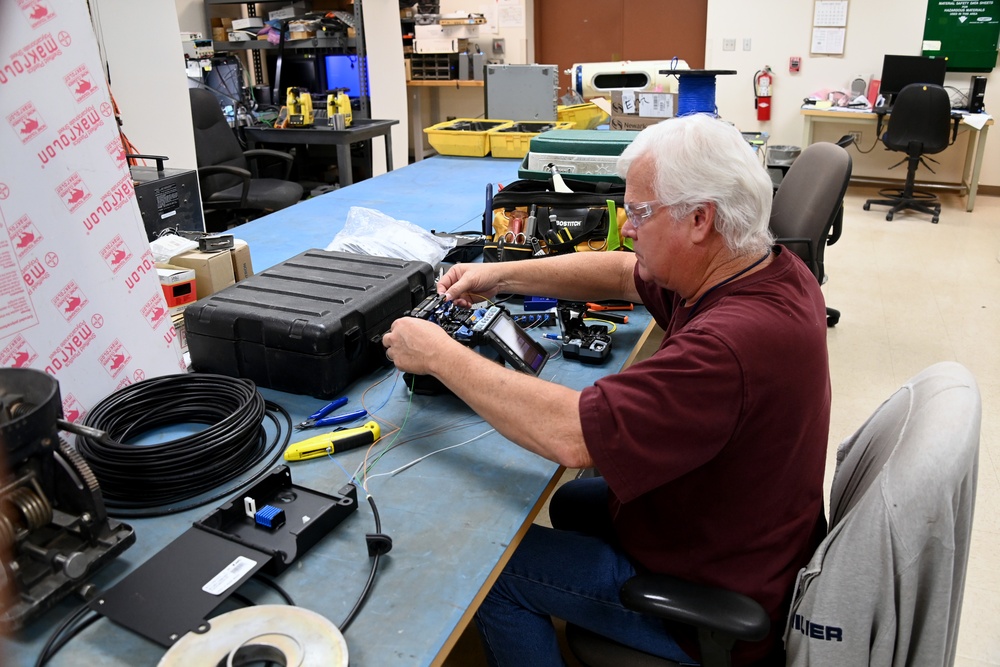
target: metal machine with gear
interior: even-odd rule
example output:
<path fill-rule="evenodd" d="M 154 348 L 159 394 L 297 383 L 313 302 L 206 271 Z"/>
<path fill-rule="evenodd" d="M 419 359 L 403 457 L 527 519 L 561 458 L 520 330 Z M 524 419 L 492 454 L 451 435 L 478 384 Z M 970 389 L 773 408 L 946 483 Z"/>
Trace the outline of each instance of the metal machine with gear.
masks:
<path fill-rule="evenodd" d="M 29 369 L 3 368 L 0 372 L 0 556 L 0 629 L 7 631 L 20 628 L 53 606 L 62 598 L 81 587 L 91 575 L 135 542 L 135 535 L 131 527 L 108 517 L 97 481 L 84 459 L 59 436 L 59 429 L 76 428 L 62 420 L 62 407 L 58 381 L 45 373 Z"/>

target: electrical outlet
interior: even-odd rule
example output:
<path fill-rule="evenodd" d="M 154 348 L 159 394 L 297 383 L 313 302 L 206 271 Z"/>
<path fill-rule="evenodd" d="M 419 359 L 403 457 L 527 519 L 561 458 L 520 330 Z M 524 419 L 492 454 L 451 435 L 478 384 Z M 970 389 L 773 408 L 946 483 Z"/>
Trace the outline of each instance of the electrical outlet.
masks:
<path fill-rule="evenodd" d="M 501 55 L 505 53 L 505 38 L 494 38 L 492 41 L 492 49 L 493 53 L 497 55 Z"/>
<path fill-rule="evenodd" d="M 749 37 L 743 39 L 743 51 L 751 51 L 751 38 L 747 38 Z"/>
<path fill-rule="evenodd" d="M 859 144 L 862 140 L 862 131 L 851 131 L 848 133 L 853 139 L 855 144 Z"/>
<path fill-rule="evenodd" d="M 736 51 L 736 38 L 724 38 L 723 41 L 723 51 Z"/>

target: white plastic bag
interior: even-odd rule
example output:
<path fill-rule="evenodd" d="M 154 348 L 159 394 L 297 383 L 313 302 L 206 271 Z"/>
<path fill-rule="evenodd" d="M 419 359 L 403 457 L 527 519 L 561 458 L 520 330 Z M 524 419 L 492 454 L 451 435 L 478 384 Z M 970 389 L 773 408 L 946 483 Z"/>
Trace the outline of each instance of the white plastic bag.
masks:
<path fill-rule="evenodd" d="M 455 246 L 457 239 L 438 237 L 408 221 L 397 220 L 376 210 L 362 207 L 351 207 L 344 227 L 333 239 L 325 250 L 349 252 L 368 255 L 425 261 L 433 266 L 442 261 L 449 250 Z"/>

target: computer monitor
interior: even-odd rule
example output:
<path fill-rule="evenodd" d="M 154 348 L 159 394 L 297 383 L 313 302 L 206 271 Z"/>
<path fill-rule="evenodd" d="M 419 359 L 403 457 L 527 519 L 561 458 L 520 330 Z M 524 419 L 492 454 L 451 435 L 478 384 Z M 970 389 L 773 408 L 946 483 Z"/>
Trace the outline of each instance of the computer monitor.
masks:
<path fill-rule="evenodd" d="M 284 54 L 280 61 L 280 81 L 277 72 L 278 65 L 277 58 L 269 58 L 267 67 L 270 82 L 273 88 L 273 99 L 275 104 L 280 106 L 285 103 L 286 94 L 289 87 L 295 87 L 307 90 L 311 93 L 321 93 L 325 92 L 320 74 L 321 60 L 310 54 Z"/>
<path fill-rule="evenodd" d="M 884 59 L 879 92 L 886 98 L 887 103 L 891 104 L 894 97 L 907 85 L 914 83 L 925 83 L 943 86 L 946 72 L 946 59 L 920 56 L 885 55 Z"/>
<path fill-rule="evenodd" d="M 361 96 L 360 73 L 358 56 L 347 54 L 333 54 L 325 56 L 325 74 L 326 90 L 333 90 L 339 88 L 348 88 L 348 97 L 357 97 Z"/>

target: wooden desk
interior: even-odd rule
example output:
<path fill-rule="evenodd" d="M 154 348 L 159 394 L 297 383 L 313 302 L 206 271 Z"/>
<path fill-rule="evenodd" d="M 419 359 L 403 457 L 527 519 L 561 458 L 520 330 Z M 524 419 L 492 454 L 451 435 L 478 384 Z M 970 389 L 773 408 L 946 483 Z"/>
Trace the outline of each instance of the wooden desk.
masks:
<path fill-rule="evenodd" d="M 407 667 L 441 663 L 558 479 L 562 468 L 519 447 L 493 432 L 473 442 L 435 455 L 397 475 L 370 478 L 369 489 L 377 501 L 384 532 L 393 538 L 393 549 L 382 561 L 370 598 L 345 634 L 352 666 Z M 255 268 L 259 271 L 312 247 L 325 247 L 343 225 L 350 206 L 370 206 L 428 229 L 449 230 L 468 229 L 480 224 L 485 184 L 516 180 L 515 161 L 438 156 L 304 202 L 236 228 L 233 233 L 250 244 Z M 360 594 L 370 568 L 364 536 L 374 530 L 370 507 L 362 500 L 360 508 L 276 579 L 300 605 L 339 623 Z M 372 474 L 388 472 L 425 455 L 491 430 L 455 397 L 408 396 L 401 381 L 392 387 L 392 379 L 369 392 L 364 402 L 372 411 L 389 399 L 377 416 L 404 426 L 400 443 L 382 457 Z M 82 665 L 127 666 L 157 664 L 165 649 L 102 618 L 70 641 L 50 663 L 53 667 Z M 101 590 L 107 589 L 216 507 L 223 501 L 177 515 L 131 521 L 138 542 L 91 580 Z M 605 366 L 593 367 L 561 359 L 549 361 L 541 376 L 579 390 L 624 365 L 651 318 L 640 308 L 615 332 L 613 356 Z M 26 630 L 0 643 L 4 666 L 31 665 L 51 632 L 79 602 L 64 601 Z M 347 477 L 330 459 L 316 459 L 290 465 L 294 484 L 323 492 L 341 488 Z M 286 408 L 297 424 L 323 403 L 311 397 L 264 390 L 260 393 Z M 360 407 L 362 392 L 387 373 L 378 371 L 353 383 L 348 389 L 349 406 Z M 240 590 L 257 603 L 282 604 L 267 588 L 251 583 Z M 337 460 L 352 472 L 365 457 L 364 448 L 337 454 Z M 439 435 L 407 442 L 412 436 L 452 423 L 452 427 Z M 306 430 L 292 436 L 296 441 L 315 434 Z"/>
<path fill-rule="evenodd" d="M 323 128 L 290 128 L 278 129 L 267 127 L 244 127 L 243 132 L 248 144 L 248 148 L 252 149 L 264 144 L 291 145 L 336 145 L 340 187 L 345 187 L 353 184 L 353 176 L 350 144 L 369 141 L 378 136 L 384 137 L 387 170 L 392 171 L 393 167 L 391 137 L 391 127 L 400 121 L 394 119 L 388 120 L 355 119 L 350 127 L 343 130 L 334 130 Z"/>
<path fill-rule="evenodd" d="M 425 155 L 422 113 L 422 90 L 426 89 L 430 91 L 430 106 L 431 124 L 437 123 L 440 117 L 439 100 L 439 91 L 443 88 L 466 89 L 477 89 L 481 91 L 484 87 L 484 81 L 472 80 L 417 80 L 407 82 L 409 101 L 409 117 L 412 130 L 412 145 L 415 162 L 424 159 Z M 483 103 L 485 111 L 485 101 Z"/>
<path fill-rule="evenodd" d="M 971 212 L 974 208 L 988 129 L 995 122 L 991 119 L 979 130 L 963 121 L 960 127 L 968 130 L 968 143 L 965 163 L 961 181 L 958 185 L 967 195 L 967 211 Z M 872 126 L 877 122 L 877 114 L 869 112 L 838 111 L 803 108 L 800 111 L 804 121 L 803 138 L 803 147 L 810 145 L 813 141 L 814 127 L 816 123 L 859 124 Z M 886 116 L 887 122 L 890 116 Z"/>

